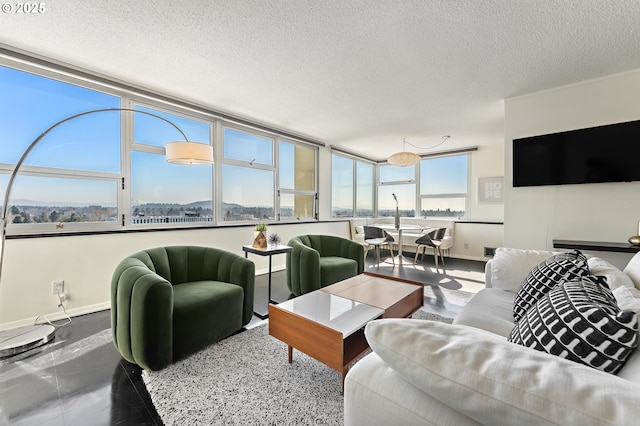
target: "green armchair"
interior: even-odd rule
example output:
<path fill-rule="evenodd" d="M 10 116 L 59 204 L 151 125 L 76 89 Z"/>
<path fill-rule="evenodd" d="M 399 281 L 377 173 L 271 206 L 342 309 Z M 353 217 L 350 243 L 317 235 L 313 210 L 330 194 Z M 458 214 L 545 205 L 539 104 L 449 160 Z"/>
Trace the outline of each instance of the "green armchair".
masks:
<path fill-rule="evenodd" d="M 292 294 L 298 296 L 360 274 L 364 271 L 364 248 L 360 243 L 340 237 L 327 235 L 301 235 L 293 238 L 287 243 L 294 249 L 286 255 L 286 267 L 287 285 Z"/>
<path fill-rule="evenodd" d="M 192 246 L 169 246 L 148 249 L 133 254 L 121 261 L 114 272 L 111 284 L 111 320 L 114 344 L 123 357 L 127 360 L 149 370 L 159 370 L 178 360 L 198 351 L 215 342 L 234 333 L 250 322 L 253 312 L 255 266 L 253 262 L 236 254 L 215 248 Z"/>

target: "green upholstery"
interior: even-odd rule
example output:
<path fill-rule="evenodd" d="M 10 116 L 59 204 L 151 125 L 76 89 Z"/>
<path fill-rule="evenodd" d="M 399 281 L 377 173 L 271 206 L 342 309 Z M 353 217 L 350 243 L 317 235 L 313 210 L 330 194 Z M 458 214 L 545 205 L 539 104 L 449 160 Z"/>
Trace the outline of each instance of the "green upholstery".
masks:
<path fill-rule="evenodd" d="M 192 246 L 169 246 L 149 249 L 134 253 L 120 262 L 113 275 L 111 286 L 111 319 L 114 344 L 125 359 L 149 370 L 159 370 L 237 331 L 250 322 L 253 312 L 255 266 L 253 262 L 236 254 L 215 248 Z"/>
<path fill-rule="evenodd" d="M 296 296 L 310 292 L 351 277 L 361 274 L 364 270 L 364 247 L 359 243 L 341 237 L 326 235 L 301 235 L 291 239 L 287 244 L 294 249 L 286 257 L 286 266 L 287 284 L 290 291 Z"/>

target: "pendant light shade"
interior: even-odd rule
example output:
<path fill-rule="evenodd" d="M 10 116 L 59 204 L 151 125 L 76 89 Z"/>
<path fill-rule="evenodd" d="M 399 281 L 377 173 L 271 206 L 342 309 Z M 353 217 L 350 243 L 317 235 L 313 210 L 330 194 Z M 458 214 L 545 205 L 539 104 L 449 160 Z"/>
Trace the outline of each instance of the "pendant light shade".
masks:
<path fill-rule="evenodd" d="M 393 165 L 403 167 L 417 164 L 420 160 L 420 156 L 414 153 L 406 151 L 402 151 L 392 155 L 388 158 L 388 162 Z"/>
<path fill-rule="evenodd" d="M 213 164 L 213 148 L 211 145 L 194 142 L 183 142 L 170 142 L 165 145 L 166 153 L 166 161 L 173 164 L 199 165 Z"/>
<path fill-rule="evenodd" d="M 414 153 L 405 151 L 406 141 L 403 137 L 403 151 L 394 154 L 389 157 L 387 161 L 394 166 L 398 166 L 402 167 L 409 166 L 417 164 L 420 160 L 420 156 Z"/>
<path fill-rule="evenodd" d="M 389 164 L 396 166 L 402 167 L 411 166 L 417 164 L 422 158 L 417 154 L 412 152 L 406 151 L 405 147 L 407 143 L 405 138 L 403 138 L 403 151 L 394 154 L 390 156 L 387 160 Z M 444 135 L 440 143 L 430 147 L 418 147 L 409 143 L 412 147 L 423 149 L 429 149 L 437 147 L 443 144 L 446 140 L 451 137 L 448 135 Z"/>

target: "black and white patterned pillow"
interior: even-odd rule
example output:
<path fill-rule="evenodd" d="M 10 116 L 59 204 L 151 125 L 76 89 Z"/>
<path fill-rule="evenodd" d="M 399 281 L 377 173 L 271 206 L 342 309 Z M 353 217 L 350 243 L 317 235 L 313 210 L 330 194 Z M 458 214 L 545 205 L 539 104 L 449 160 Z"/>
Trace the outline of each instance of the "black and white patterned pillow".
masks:
<path fill-rule="evenodd" d="M 535 267 L 529 273 L 517 293 L 514 303 L 514 308 L 513 312 L 514 318 L 517 322 L 525 313 L 525 312 L 554 287 L 563 282 L 577 279 L 589 275 L 588 263 L 586 258 L 578 249 L 568 253 L 560 253 L 549 258 Z"/>
<path fill-rule="evenodd" d="M 565 282 L 557 286 L 539 300 L 516 324 L 509 337 L 509 341 L 590 366 L 603 371 L 614 374 L 623 366 L 627 358 L 638 345 L 638 319 L 632 311 L 620 311 L 613 295 L 607 286 L 605 277 L 588 276 L 576 281 Z"/>

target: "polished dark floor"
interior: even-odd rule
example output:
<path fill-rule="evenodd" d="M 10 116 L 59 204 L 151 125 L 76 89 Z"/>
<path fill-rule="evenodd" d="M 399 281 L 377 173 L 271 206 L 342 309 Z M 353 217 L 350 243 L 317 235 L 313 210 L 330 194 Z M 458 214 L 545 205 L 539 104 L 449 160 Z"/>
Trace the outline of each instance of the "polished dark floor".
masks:
<path fill-rule="evenodd" d="M 140 368 L 122 359 L 111 342 L 109 310 L 73 318 L 72 324 L 57 329 L 55 339 L 47 345 L 0 361 L 0 425 L 162 425 L 158 416 L 142 381 Z M 374 264 L 374 255 L 368 254 L 366 271 L 421 281 L 425 284 L 425 310 L 453 317 L 473 294 L 483 285 L 483 262 L 447 258 L 445 268 L 436 272 L 432 256 L 425 256 L 424 262 L 417 265 L 394 266 L 388 259 L 379 265 Z M 289 298 L 284 271 L 273 272 L 272 298 L 280 302 Z M 263 275 L 256 278 L 256 312 L 265 312 L 267 304 L 267 276 Z M 261 321 L 255 316 L 251 324 Z"/>

